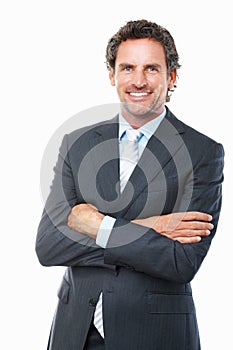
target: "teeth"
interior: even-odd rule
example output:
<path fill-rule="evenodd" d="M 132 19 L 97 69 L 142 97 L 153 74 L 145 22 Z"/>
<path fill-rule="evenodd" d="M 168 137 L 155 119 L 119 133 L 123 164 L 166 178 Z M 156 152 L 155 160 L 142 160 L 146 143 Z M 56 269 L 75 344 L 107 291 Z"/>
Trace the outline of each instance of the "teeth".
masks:
<path fill-rule="evenodd" d="M 141 93 L 137 92 L 139 93 L 133 92 L 131 92 L 130 95 L 133 96 L 137 97 L 146 96 L 149 94 L 145 92 L 139 92 Z"/>

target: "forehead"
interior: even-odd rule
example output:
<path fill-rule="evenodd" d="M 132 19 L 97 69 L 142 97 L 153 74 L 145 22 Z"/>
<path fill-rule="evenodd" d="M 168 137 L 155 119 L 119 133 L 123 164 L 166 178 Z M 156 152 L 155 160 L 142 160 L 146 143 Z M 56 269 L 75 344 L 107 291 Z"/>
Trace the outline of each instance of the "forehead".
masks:
<path fill-rule="evenodd" d="M 128 39 L 120 44 L 117 51 L 116 60 L 116 65 L 123 63 L 141 64 L 142 63 L 146 64 L 148 63 L 157 63 L 166 65 L 166 59 L 164 50 L 162 44 L 159 42 L 149 38 L 145 38 L 141 39 Z"/>

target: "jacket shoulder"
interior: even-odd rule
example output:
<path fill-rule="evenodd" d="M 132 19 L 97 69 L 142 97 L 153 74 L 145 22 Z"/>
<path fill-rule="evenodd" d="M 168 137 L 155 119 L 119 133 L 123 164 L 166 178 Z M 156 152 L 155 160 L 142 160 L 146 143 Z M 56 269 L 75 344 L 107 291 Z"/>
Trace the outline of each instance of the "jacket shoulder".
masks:
<path fill-rule="evenodd" d="M 167 117 L 178 130 L 182 130 L 181 133 L 183 140 L 187 143 L 197 147 L 198 148 L 215 146 L 223 149 L 223 145 L 219 142 L 208 135 L 200 131 L 188 124 L 177 118 L 172 112 L 168 110 L 167 115 Z"/>

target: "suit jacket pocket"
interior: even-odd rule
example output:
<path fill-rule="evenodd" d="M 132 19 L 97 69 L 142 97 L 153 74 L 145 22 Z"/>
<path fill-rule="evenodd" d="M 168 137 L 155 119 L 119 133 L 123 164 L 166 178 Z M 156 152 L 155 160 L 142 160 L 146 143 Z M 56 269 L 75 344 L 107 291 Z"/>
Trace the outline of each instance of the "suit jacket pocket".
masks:
<path fill-rule="evenodd" d="M 148 292 L 146 298 L 146 304 L 147 310 L 149 313 L 158 314 L 186 314 L 193 313 L 195 312 L 195 308 L 193 300 L 192 295 L 184 294 L 159 294 L 151 292 Z"/>
<path fill-rule="evenodd" d="M 66 304 L 68 303 L 70 290 L 70 285 L 68 281 L 64 278 L 63 279 L 57 293 L 58 297 L 60 300 L 62 302 Z"/>

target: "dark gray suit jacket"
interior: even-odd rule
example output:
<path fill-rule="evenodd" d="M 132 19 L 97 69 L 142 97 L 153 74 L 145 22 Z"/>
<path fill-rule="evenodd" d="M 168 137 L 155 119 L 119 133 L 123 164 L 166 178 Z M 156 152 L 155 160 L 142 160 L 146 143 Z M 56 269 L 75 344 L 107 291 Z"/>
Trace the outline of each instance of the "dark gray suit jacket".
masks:
<path fill-rule="evenodd" d="M 208 251 L 217 228 L 221 205 L 221 189 L 223 178 L 223 165 L 224 153 L 222 145 L 182 123 L 167 109 L 167 115 L 149 142 L 124 191 L 121 195 L 119 185 L 118 118 L 75 131 L 64 137 L 55 169 L 55 175 L 39 226 L 36 243 L 36 251 L 41 264 L 47 266 L 68 266 L 58 292 L 59 301 L 52 325 L 48 349 L 53 350 L 82 350 L 100 292 L 103 291 L 103 308 L 106 350 L 200 350 L 199 333 L 190 283 L 200 267 Z M 195 244 L 182 244 L 166 237 L 153 230 L 129 222 L 133 219 L 169 213 L 178 211 L 203 211 L 212 215 L 214 227 L 211 234 Z M 106 249 L 99 248 L 92 239 L 67 227 L 67 216 L 74 205 L 85 202 L 93 204 L 103 213 L 117 218 Z"/>

